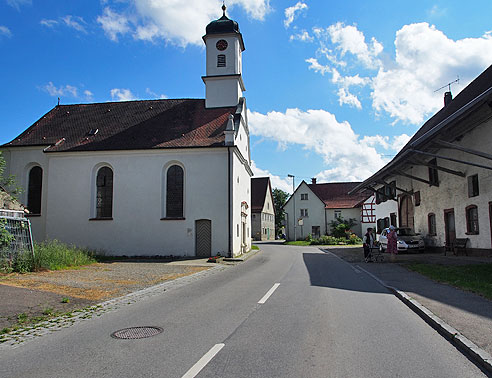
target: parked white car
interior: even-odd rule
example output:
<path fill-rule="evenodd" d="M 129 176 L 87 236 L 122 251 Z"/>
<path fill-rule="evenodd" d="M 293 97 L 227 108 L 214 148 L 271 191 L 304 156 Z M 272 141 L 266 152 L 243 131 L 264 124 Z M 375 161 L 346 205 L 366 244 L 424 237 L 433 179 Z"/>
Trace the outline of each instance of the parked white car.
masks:
<path fill-rule="evenodd" d="M 397 251 L 423 251 L 425 248 L 424 239 L 420 234 L 416 234 L 411 228 L 397 228 Z M 387 248 L 387 235 L 389 232 L 389 228 L 385 228 L 382 232 L 379 238 L 379 245 L 380 251 L 384 252 Z"/>

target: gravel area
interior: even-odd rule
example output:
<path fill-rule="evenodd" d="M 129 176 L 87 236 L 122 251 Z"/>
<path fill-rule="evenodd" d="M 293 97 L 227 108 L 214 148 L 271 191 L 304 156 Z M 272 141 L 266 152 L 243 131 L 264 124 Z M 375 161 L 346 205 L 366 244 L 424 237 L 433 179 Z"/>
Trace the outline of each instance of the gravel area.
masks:
<path fill-rule="evenodd" d="M 137 261 L 100 263 L 69 270 L 40 272 L 21 274 L 0 274 L 0 329 L 9 328 L 18 324 L 19 316 L 27 318 L 26 323 L 34 318 L 56 313 L 63 313 L 86 307 L 104 301 L 131 293 L 152 286 L 206 270 L 216 264 L 206 264 L 206 259 L 167 262 L 159 261 Z"/>

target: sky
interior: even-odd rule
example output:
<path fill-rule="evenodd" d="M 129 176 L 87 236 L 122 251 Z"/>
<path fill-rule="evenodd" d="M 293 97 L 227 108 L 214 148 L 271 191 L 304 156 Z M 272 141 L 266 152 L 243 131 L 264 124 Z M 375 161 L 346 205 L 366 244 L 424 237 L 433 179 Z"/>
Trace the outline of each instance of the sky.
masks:
<path fill-rule="evenodd" d="M 361 181 L 372 175 L 395 155 L 424 122 L 443 106 L 443 96 L 450 82 L 454 97 L 492 63 L 492 0 L 457 1 L 453 0 L 376 1 L 288 0 L 227 0 L 227 17 L 238 21 L 246 49 L 243 54 L 243 74 L 250 132 L 254 176 L 271 176 L 273 186 L 291 193 L 293 181 L 288 175 L 295 175 L 295 186 L 314 177 L 320 182 Z M 166 98 L 204 98 L 205 50 L 202 39 L 207 23 L 222 16 L 222 0 L 0 0 L 0 144 L 9 142 L 55 106 L 59 97 L 62 104 L 67 104 Z"/>

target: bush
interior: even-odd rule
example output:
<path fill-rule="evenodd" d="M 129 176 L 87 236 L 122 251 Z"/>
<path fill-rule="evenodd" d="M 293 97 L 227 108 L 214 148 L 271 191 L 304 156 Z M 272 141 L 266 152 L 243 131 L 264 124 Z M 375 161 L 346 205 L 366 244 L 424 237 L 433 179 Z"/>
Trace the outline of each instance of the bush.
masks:
<path fill-rule="evenodd" d="M 324 235 L 319 238 L 320 239 L 315 239 L 311 241 L 311 245 L 334 245 L 338 244 L 338 239 L 333 236 Z"/>
<path fill-rule="evenodd" d="M 358 244 L 362 244 L 362 239 L 360 239 L 357 235 L 353 234 L 350 234 L 349 238 L 348 236 L 348 240 L 346 240 L 347 244 L 353 245 Z"/>
<path fill-rule="evenodd" d="M 40 269 L 42 268 L 52 270 L 57 270 L 69 267 L 79 266 L 91 264 L 96 262 L 93 251 L 86 249 L 80 248 L 62 243 L 57 240 L 52 240 L 40 243 L 36 243 L 35 246 L 34 269 Z"/>

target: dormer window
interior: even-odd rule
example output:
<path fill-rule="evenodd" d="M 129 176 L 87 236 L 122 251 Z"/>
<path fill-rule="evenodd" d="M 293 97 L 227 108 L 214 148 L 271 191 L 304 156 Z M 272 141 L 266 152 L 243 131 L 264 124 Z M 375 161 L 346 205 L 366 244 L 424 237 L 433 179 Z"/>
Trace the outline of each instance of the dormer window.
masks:
<path fill-rule="evenodd" d="M 226 67 L 226 56 L 223 54 L 219 54 L 217 57 L 217 67 Z"/>

